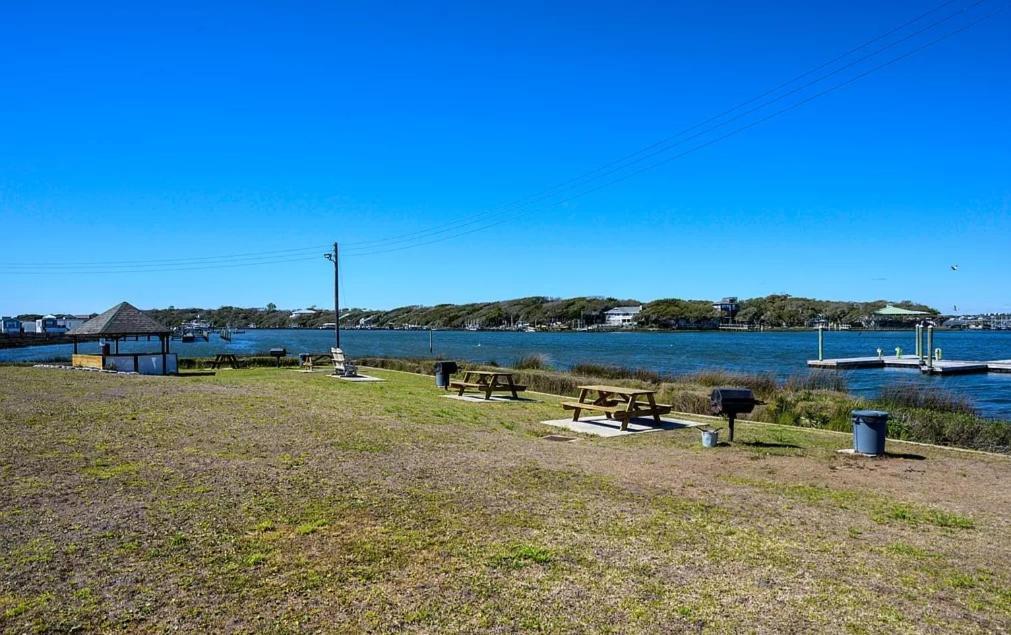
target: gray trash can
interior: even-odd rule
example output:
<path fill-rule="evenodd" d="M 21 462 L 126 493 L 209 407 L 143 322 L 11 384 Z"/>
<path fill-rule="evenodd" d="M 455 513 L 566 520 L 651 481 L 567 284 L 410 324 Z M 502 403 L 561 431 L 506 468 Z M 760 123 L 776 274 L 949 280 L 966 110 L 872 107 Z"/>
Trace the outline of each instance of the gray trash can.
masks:
<path fill-rule="evenodd" d="M 458 365 L 452 361 L 440 361 L 435 364 L 434 370 L 435 372 L 436 386 L 441 388 L 448 389 L 451 375 L 458 371 Z"/>
<path fill-rule="evenodd" d="M 853 410 L 852 415 L 853 431 L 853 447 L 854 451 L 861 454 L 878 456 L 884 454 L 889 413 L 876 410 Z"/>

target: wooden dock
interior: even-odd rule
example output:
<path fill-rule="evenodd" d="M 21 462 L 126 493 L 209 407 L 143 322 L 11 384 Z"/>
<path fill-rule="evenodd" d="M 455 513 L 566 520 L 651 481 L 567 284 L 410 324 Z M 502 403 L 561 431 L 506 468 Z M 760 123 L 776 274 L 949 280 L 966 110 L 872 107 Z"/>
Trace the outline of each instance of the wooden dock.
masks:
<path fill-rule="evenodd" d="M 842 370 L 872 368 L 905 368 L 918 370 L 926 374 L 946 375 L 993 372 L 1006 373 L 1011 373 L 1011 360 L 979 361 L 953 360 L 936 360 L 931 364 L 912 355 L 906 355 L 901 357 L 893 356 L 840 358 L 817 360 L 808 360 L 808 367 L 833 370 Z"/>

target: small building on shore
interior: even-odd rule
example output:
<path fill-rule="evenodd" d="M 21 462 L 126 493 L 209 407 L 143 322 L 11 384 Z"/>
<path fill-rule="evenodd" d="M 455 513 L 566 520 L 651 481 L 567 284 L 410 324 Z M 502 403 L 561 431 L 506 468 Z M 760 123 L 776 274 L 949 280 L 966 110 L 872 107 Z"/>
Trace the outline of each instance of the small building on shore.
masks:
<path fill-rule="evenodd" d="M 178 367 L 177 356 L 169 350 L 171 330 L 127 302 L 122 302 L 68 332 L 73 342 L 74 350 L 72 361 L 74 367 L 158 375 L 176 374 Z M 157 350 L 145 351 L 120 351 L 122 342 L 158 341 Z M 78 350 L 79 342 L 98 340 L 100 345 L 99 354 L 81 354 Z"/>
<path fill-rule="evenodd" d="M 5 335 L 22 335 L 22 323 L 17 317 L 2 317 L 0 320 L 0 331 Z"/>
<path fill-rule="evenodd" d="M 625 307 L 615 307 L 605 312 L 605 325 L 612 327 L 629 327 L 634 326 L 638 315 L 642 312 L 642 306 L 629 306 Z"/>
<path fill-rule="evenodd" d="M 47 315 L 36 320 L 36 327 L 35 332 L 49 334 L 63 334 L 67 332 L 67 327 L 54 315 Z"/>
<path fill-rule="evenodd" d="M 878 310 L 874 311 L 872 315 L 865 319 L 865 326 L 872 328 L 911 328 L 914 324 L 932 316 L 930 312 L 909 309 L 898 307 L 890 304 Z"/>

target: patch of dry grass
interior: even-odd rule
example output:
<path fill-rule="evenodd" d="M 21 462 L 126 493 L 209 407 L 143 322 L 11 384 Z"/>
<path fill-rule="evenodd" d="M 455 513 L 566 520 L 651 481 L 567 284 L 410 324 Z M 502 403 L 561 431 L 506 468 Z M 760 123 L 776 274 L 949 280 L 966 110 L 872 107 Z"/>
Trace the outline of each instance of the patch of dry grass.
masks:
<path fill-rule="evenodd" d="M 429 378 L 379 371 L 387 383 L 353 384 L 287 370 L 253 369 L 186 378 L 125 377 L 0 367 L 0 594 L 0 630 L 222 631 L 458 632 L 887 631 L 995 631 L 1011 629 L 1008 459 L 890 443 L 891 451 L 925 456 L 867 461 L 836 454 L 848 438 L 820 431 L 739 421 L 735 446 L 703 451 L 694 429 L 555 444 L 540 439 L 551 430 L 537 423 L 562 414 L 557 400 L 539 394 L 536 402 L 475 404 L 444 399 Z"/>

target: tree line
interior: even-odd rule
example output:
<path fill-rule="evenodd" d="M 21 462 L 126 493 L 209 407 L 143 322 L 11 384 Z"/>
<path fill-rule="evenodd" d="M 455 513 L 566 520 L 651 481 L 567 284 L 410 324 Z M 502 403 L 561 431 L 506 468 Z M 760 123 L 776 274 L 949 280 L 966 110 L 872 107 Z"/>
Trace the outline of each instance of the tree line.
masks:
<path fill-rule="evenodd" d="M 439 328 L 464 328 L 470 324 L 485 328 L 515 327 L 521 324 L 540 326 L 562 325 L 569 328 L 588 327 L 605 323 L 605 311 L 620 306 L 642 306 L 636 322 L 640 328 L 699 329 L 716 328 L 725 317 L 714 307 L 712 301 L 671 298 L 642 303 L 634 299 L 593 297 L 557 298 L 535 296 L 494 302 L 424 306 L 406 306 L 388 310 L 373 310 L 357 308 L 341 309 L 341 325 L 348 328 L 361 325 L 377 328 L 390 328 L 412 326 Z M 863 318 L 888 304 L 938 315 L 937 309 L 907 300 L 895 302 L 880 300 L 865 302 L 822 300 L 779 294 L 741 300 L 736 318 L 738 322 L 775 328 L 808 326 L 815 320 L 857 325 Z M 318 309 L 314 314 L 292 317 L 292 311 L 270 304 L 259 309 L 225 306 L 215 309 L 173 307 L 149 310 L 150 315 L 167 326 L 175 326 L 194 319 L 203 319 L 215 326 L 278 328 L 295 326 L 307 328 L 321 327 L 334 321 L 334 310 Z"/>

